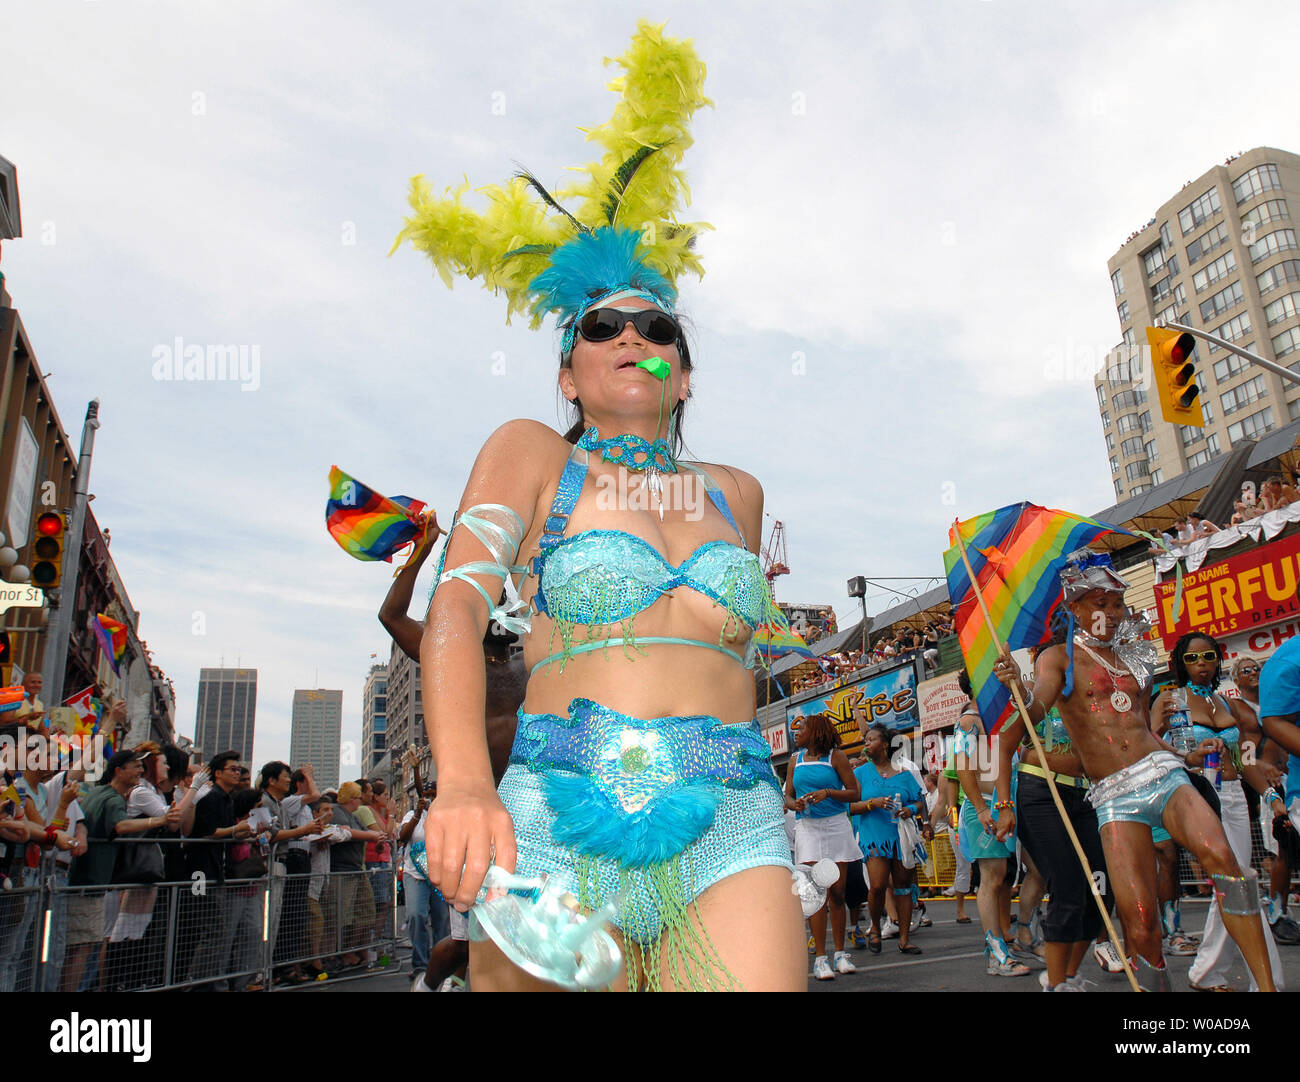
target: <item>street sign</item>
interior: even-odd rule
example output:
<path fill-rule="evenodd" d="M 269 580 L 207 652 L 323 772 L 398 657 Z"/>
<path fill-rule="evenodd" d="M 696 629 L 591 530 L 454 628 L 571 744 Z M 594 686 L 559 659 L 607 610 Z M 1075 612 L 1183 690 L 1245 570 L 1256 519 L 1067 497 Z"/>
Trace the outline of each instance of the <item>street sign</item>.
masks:
<path fill-rule="evenodd" d="M 11 608 L 43 607 L 45 603 L 45 592 L 35 586 L 14 584 L 0 584 L 0 614 Z"/>

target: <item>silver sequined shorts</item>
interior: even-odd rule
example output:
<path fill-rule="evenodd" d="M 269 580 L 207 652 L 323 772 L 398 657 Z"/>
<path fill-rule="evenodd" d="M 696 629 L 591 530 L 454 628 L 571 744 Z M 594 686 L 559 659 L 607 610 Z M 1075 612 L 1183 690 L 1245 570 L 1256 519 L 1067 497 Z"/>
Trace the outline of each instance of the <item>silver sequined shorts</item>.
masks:
<path fill-rule="evenodd" d="M 1191 784 L 1180 760 L 1167 751 L 1155 751 L 1123 769 L 1093 784 L 1086 796 L 1097 811 L 1099 828 L 1110 822 L 1123 821 L 1144 823 L 1154 831 L 1162 829 L 1162 813 L 1172 794 L 1182 786 Z"/>

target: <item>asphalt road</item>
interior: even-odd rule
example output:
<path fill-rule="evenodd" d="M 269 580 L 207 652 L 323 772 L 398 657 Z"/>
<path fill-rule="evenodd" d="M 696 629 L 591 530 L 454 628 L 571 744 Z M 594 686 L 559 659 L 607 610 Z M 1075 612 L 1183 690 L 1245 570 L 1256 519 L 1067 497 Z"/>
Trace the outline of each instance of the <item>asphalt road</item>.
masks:
<path fill-rule="evenodd" d="M 983 950 L 983 935 L 973 897 L 966 899 L 966 913 L 973 919 L 970 925 L 955 924 L 955 902 L 948 899 L 928 899 L 926 903 L 933 925 L 913 933 L 912 942 L 923 950 L 921 957 L 900 955 L 896 939 L 884 941 L 879 956 L 864 950 L 851 950 L 850 957 L 858 972 L 828 981 L 811 980 L 811 958 L 809 992 L 1012 992 L 1041 993 L 1037 969 L 1024 977 L 1006 978 L 986 974 Z M 1079 974 L 1093 983 L 1086 991 L 1096 993 L 1131 991 L 1124 974 L 1105 974 L 1089 954 Z M 1184 898 L 1181 905 L 1183 927 L 1188 933 L 1200 934 L 1208 912 L 1208 901 Z M 1288 988 L 1300 988 L 1300 946 L 1279 946 Z M 1191 992 L 1187 976 L 1193 956 L 1167 958 L 1173 992 Z M 1238 959 L 1231 973 L 1233 986 L 1245 993 L 1248 989 L 1248 977 L 1244 962 Z"/>
<path fill-rule="evenodd" d="M 926 903 L 933 925 L 914 933 L 912 941 L 924 951 L 920 957 L 900 955 L 896 939 L 884 941 L 879 956 L 862 949 L 849 951 L 858 972 L 828 981 L 812 980 L 810 955 L 808 991 L 815 993 L 871 992 L 1008 992 L 1041 993 L 1036 969 L 1027 976 L 1015 978 L 990 977 L 985 970 L 982 933 L 974 898 L 967 898 L 966 910 L 973 923 L 959 926 L 955 921 L 955 903 L 948 899 L 928 899 Z M 410 987 L 409 944 L 398 947 L 395 966 L 374 974 L 346 974 L 334 979 L 292 990 L 305 993 L 354 992 L 408 992 Z M 1123 974 L 1104 974 L 1089 954 L 1080 972 L 1084 978 L 1094 983 L 1087 990 L 1093 993 L 1126 993 L 1130 989 Z M 1207 901 L 1185 898 L 1182 903 L 1183 928 L 1194 935 L 1202 930 L 1208 911 Z M 1279 946 L 1288 988 L 1300 990 L 1300 946 Z M 1190 992 L 1187 974 L 1193 957 L 1168 958 L 1174 992 Z M 1249 989 L 1244 963 L 1238 960 L 1231 974 L 1233 985 L 1243 993 Z"/>

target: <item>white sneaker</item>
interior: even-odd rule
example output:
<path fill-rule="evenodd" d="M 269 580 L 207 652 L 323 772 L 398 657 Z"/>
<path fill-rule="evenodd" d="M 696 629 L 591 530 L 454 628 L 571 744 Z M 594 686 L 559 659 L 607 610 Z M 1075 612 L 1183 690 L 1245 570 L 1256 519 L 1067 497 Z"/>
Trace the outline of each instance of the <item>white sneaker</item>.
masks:
<path fill-rule="evenodd" d="M 856 967 L 849 958 L 847 952 L 839 951 L 835 955 L 835 963 L 834 968 L 835 972 L 845 976 L 856 972 Z"/>
<path fill-rule="evenodd" d="M 881 936 L 882 940 L 886 939 L 897 938 L 899 935 L 899 927 L 892 918 L 886 917 L 881 926 Z"/>
<path fill-rule="evenodd" d="M 438 991 L 443 992 L 465 992 L 465 984 L 454 975 L 445 979 L 439 987 Z"/>
<path fill-rule="evenodd" d="M 1066 983 L 1071 986 L 1071 990 L 1078 992 L 1086 992 L 1089 987 L 1096 987 L 1095 982 L 1090 981 L 1080 976 L 1076 975 L 1067 979 Z"/>
<path fill-rule="evenodd" d="M 421 971 L 412 982 L 410 991 L 415 992 L 432 992 L 425 981 L 425 975 Z"/>
<path fill-rule="evenodd" d="M 818 980 L 833 980 L 835 976 L 825 955 L 818 955 L 814 962 L 813 971 L 813 977 Z"/>
<path fill-rule="evenodd" d="M 1101 944 L 1094 944 L 1093 951 L 1094 959 L 1103 972 L 1110 974 L 1124 973 L 1123 963 L 1113 944 L 1108 941 Z"/>
<path fill-rule="evenodd" d="M 910 920 L 910 932 L 915 932 L 918 928 L 922 926 L 922 913 L 919 909 L 913 911 Z"/>

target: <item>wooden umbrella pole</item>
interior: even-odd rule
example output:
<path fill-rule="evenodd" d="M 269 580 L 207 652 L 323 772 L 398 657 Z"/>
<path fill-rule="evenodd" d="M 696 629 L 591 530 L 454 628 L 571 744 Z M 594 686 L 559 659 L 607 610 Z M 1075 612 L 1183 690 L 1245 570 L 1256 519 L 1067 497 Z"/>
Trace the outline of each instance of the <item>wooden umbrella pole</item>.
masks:
<path fill-rule="evenodd" d="M 1103 892 L 1098 890 L 1093 872 L 1061 799 L 1052 771 L 1044 769 L 1043 775 L 1048 784 L 1054 802 L 1087 878 L 1109 938 L 1120 958 L 1133 991 L 1140 992 L 1140 987 L 1104 903 Z M 997 634 L 991 614 L 983 597 L 961 536 L 959 523 L 954 523 L 954 534 L 985 622 L 999 655 L 1003 646 Z M 1018 688 L 1013 682 L 1009 689 L 1035 749 L 1040 755 L 1042 762 L 1046 763 L 1046 753 Z"/>

